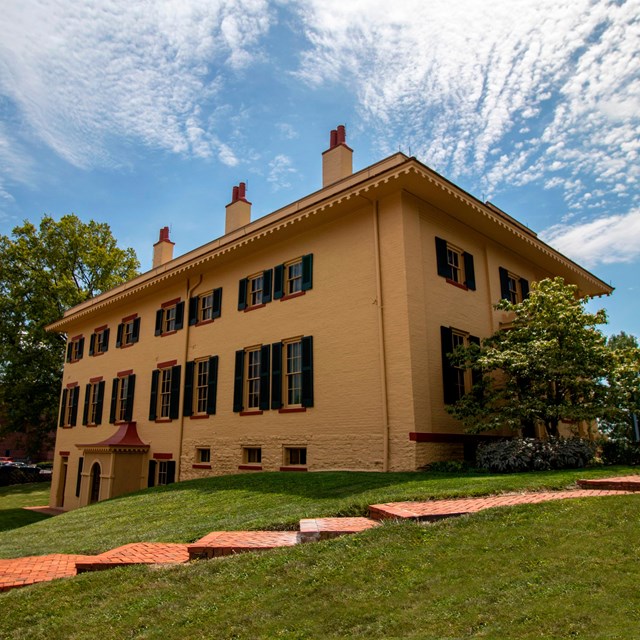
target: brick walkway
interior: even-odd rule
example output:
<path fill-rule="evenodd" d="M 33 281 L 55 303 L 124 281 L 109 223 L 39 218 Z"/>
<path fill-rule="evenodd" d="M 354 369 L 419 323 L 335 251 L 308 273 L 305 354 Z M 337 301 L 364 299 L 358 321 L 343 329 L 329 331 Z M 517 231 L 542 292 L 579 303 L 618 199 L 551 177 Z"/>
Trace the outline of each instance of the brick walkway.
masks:
<path fill-rule="evenodd" d="M 0 559 L 0 591 L 65 577 L 71 577 L 79 573 L 135 564 L 182 564 L 194 559 L 221 557 L 243 552 L 265 550 L 296 545 L 301 542 L 311 542 L 359 532 L 381 525 L 378 520 L 393 518 L 405 518 L 428 521 L 472 513 L 491 508 L 538 503 L 556 500 L 629 494 L 640 491 L 640 475 L 625 477 L 578 481 L 581 489 L 564 491 L 510 494 L 448 500 L 437 500 L 390 503 L 370 506 L 370 518 L 322 518 L 301 520 L 299 531 L 247 531 L 213 532 L 192 544 L 164 543 L 130 543 L 95 556 L 56 554 L 9 559 Z"/>

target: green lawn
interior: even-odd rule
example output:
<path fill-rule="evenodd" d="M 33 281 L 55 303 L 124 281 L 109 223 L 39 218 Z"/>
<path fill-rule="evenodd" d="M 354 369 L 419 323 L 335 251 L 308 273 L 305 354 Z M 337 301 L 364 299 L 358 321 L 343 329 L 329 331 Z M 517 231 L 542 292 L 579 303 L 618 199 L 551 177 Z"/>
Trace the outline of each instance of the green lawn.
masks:
<path fill-rule="evenodd" d="M 0 594 L 0 633 L 3 639 L 55 640 L 136 638 L 170 640 L 188 638 L 286 639 L 391 638 L 441 639 L 465 638 L 526 639 L 541 638 L 632 639 L 640 637 L 640 550 L 639 495 L 574 500 L 494 510 L 426 526 L 409 523 L 389 524 L 364 534 L 257 555 L 246 555 L 162 569 L 135 567 L 94 573 Z"/>
<path fill-rule="evenodd" d="M 6 531 L 48 519 L 50 516 L 25 510 L 23 506 L 38 506 L 47 505 L 49 500 L 50 483 L 31 483 L 29 484 L 15 485 L 7 487 L 0 487 L 0 532 Z"/>

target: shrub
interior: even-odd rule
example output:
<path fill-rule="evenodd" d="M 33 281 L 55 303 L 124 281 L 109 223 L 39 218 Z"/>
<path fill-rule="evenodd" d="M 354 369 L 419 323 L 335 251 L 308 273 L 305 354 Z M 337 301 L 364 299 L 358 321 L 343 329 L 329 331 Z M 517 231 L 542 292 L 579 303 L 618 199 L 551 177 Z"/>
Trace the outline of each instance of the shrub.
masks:
<path fill-rule="evenodd" d="M 448 460 L 446 461 L 436 461 L 428 464 L 422 467 L 421 470 L 433 472 L 452 473 L 464 473 L 474 468 L 469 463 L 457 460 Z"/>
<path fill-rule="evenodd" d="M 592 460 L 594 453 L 594 447 L 591 442 L 577 438 L 564 439 L 560 438 L 551 438 L 546 440 L 514 438 L 480 445 L 477 452 L 477 466 L 492 472 L 504 473 L 585 467 Z"/>
<path fill-rule="evenodd" d="M 606 465 L 620 464 L 629 465 L 636 465 L 640 464 L 640 443 L 636 443 L 626 439 L 603 439 L 599 441 L 601 461 Z"/>

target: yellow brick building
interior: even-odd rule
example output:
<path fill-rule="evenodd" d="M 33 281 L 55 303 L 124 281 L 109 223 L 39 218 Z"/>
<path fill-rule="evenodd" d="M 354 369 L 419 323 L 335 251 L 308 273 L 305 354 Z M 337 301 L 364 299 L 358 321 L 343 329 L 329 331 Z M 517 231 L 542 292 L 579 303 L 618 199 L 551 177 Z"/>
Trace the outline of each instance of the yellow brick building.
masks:
<path fill-rule="evenodd" d="M 609 293 L 612 288 L 541 241 L 535 233 L 489 203 L 479 201 L 415 159 L 399 153 L 353 174 L 351 149 L 346 145 L 344 127 L 338 127 L 323 154 L 323 189 L 253 222 L 243 183 L 234 188 L 231 204 L 227 205 L 225 235 L 176 259 L 166 227 L 154 247 L 154 268 L 131 281 L 74 308 L 48 328 L 68 335 L 50 505 L 70 509 L 149 486 L 211 475 L 254 471 L 415 470 L 431 461 L 468 455 L 479 439 L 466 434 L 444 408 L 471 384 L 468 373 L 450 366 L 445 356 L 455 345 L 491 335 L 507 318 L 493 307 L 502 296 L 517 300 L 527 295 L 529 282 L 559 274 L 589 296 Z"/>

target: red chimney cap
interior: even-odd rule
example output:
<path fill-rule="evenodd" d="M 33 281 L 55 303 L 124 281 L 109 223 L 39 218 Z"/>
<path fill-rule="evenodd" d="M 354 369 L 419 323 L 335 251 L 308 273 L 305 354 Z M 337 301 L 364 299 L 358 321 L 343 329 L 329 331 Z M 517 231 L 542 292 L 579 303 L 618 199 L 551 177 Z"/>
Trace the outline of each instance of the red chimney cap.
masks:
<path fill-rule="evenodd" d="M 169 228 L 170 227 L 166 226 L 160 229 L 159 242 L 166 241 L 170 242 L 169 232 Z"/>

